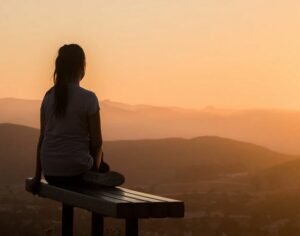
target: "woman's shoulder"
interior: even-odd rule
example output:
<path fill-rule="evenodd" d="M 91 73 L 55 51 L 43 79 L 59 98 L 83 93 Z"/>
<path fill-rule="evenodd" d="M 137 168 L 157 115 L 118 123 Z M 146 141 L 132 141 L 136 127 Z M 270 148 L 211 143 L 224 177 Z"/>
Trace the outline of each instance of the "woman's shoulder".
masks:
<path fill-rule="evenodd" d="M 89 115 L 92 114 L 93 114 L 99 110 L 100 108 L 99 102 L 97 97 L 95 93 L 95 92 L 92 91 L 81 87 L 78 87 L 82 94 L 83 94 L 81 101 L 85 103 L 86 104 L 86 108 Z"/>
<path fill-rule="evenodd" d="M 48 95 L 53 92 L 54 87 L 52 87 L 48 90 L 47 90 L 44 96 L 44 97 Z"/>
<path fill-rule="evenodd" d="M 50 95 L 51 97 L 54 91 L 54 89 L 52 86 L 49 90 L 48 89 L 44 95 L 43 100 L 44 101 L 46 100 L 49 99 Z"/>
<path fill-rule="evenodd" d="M 41 109 L 45 107 L 46 105 L 47 107 L 47 105 L 51 99 L 52 96 L 53 98 L 53 87 L 52 87 L 47 91 L 45 92 L 47 93 L 45 93 L 41 103 Z"/>
<path fill-rule="evenodd" d="M 79 92 L 87 98 L 89 99 L 93 99 L 97 98 L 97 94 L 96 96 L 95 92 L 92 91 L 82 87 L 78 87 Z"/>

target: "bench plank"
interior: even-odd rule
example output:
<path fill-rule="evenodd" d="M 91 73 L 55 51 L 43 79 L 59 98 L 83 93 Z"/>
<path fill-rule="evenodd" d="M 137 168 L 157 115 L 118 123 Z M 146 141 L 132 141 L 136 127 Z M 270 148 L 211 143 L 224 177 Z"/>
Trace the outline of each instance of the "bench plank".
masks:
<path fill-rule="evenodd" d="M 62 188 L 50 185 L 45 181 L 42 180 L 40 185 L 39 196 L 48 198 L 70 205 L 88 210 L 93 212 L 118 218 L 124 218 L 133 216 L 132 209 L 129 202 L 108 197 L 104 196 L 99 196 L 97 197 L 88 195 Z M 26 179 L 26 190 L 28 191 L 27 187 L 32 179 L 31 178 Z"/>
<path fill-rule="evenodd" d="M 117 187 L 115 188 L 123 192 L 134 194 L 138 196 L 146 197 L 151 199 L 158 200 L 165 202 L 167 206 L 168 210 L 167 218 L 168 217 L 184 217 L 184 203 L 181 201 L 169 198 L 159 196 L 146 193 L 139 192 L 137 191 L 124 188 L 120 187 Z"/>
<path fill-rule="evenodd" d="M 63 187 L 65 188 L 50 185 L 43 179 L 40 186 L 39 196 L 46 197 L 70 205 L 81 208 L 104 215 L 119 218 L 146 218 L 151 217 L 155 218 L 168 217 L 184 217 L 184 203 L 180 201 L 173 199 L 140 192 L 120 187 L 103 187 L 98 185 L 87 183 L 86 185 Z M 30 182 L 32 178 L 28 178 L 26 181 L 26 190 Z"/>
<path fill-rule="evenodd" d="M 91 188 L 91 186 L 87 186 L 83 188 L 83 186 L 77 186 L 79 187 L 74 187 L 70 188 L 71 190 L 81 192 L 81 193 L 96 197 L 97 198 L 103 196 L 118 200 L 124 201 L 128 203 L 131 209 L 132 213 L 132 217 L 138 217 L 145 218 L 150 217 L 149 210 L 149 205 L 147 202 L 135 199 L 122 196 L 113 194 L 108 192 L 105 190 L 103 190 Z"/>
<path fill-rule="evenodd" d="M 160 218 L 164 217 L 168 217 L 168 207 L 165 201 L 162 201 L 157 199 L 153 199 L 146 197 L 134 194 L 121 191 L 115 188 L 107 190 L 115 194 L 122 196 L 131 197 L 129 198 L 135 199 L 142 200 L 150 204 L 151 204 L 151 206 L 149 210 L 149 217 Z"/>

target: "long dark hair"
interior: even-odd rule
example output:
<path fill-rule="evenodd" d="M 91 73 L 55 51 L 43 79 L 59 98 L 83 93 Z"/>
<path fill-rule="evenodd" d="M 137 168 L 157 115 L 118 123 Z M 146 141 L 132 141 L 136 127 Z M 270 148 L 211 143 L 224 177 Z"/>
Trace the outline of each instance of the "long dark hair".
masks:
<path fill-rule="evenodd" d="M 53 76 L 55 101 L 54 104 L 54 115 L 58 118 L 63 118 L 65 114 L 68 102 L 68 83 L 74 81 L 79 78 L 82 79 L 85 73 L 85 55 L 83 49 L 79 45 L 75 44 L 68 44 L 70 45 L 65 45 L 60 48 L 58 52 L 58 55 L 55 62 L 55 68 Z"/>

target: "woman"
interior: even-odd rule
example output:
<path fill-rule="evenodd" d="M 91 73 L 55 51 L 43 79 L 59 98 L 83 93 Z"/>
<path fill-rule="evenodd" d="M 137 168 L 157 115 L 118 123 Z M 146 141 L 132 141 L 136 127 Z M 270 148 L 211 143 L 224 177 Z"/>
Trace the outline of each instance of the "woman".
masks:
<path fill-rule="evenodd" d="M 31 188 L 33 193 L 37 192 L 42 173 L 49 184 L 60 185 L 80 184 L 83 180 L 84 173 L 90 170 L 104 172 L 109 175 L 109 168 L 107 164 L 103 162 L 102 153 L 102 140 L 98 100 L 96 94 L 79 86 L 80 82 L 83 78 L 85 74 L 85 55 L 83 50 L 79 45 L 73 44 L 65 45 L 60 48 L 55 62 L 54 81 L 54 85 L 45 95 L 42 102 L 40 112 L 40 135 L 37 147 L 36 169 Z M 112 186 L 121 184 L 123 180 L 114 178 L 109 179 L 107 176 L 104 180 L 109 182 L 102 182 L 101 184 Z M 101 152 L 101 161 L 99 157 Z"/>

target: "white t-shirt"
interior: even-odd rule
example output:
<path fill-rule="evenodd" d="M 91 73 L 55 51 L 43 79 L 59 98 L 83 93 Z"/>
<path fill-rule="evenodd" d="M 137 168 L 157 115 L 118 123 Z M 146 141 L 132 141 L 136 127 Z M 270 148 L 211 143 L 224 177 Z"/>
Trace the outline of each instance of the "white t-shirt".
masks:
<path fill-rule="evenodd" d="M 70 176 L 80 174 L 90 169 L 93 165 L 93 159 L 89 152 L 88 116 L 99 111 L 99 105 L 97 97 L 94 93 L 81 87 L 76 84 L 70 83 L 68 86 L 68 102 L 65 115 L 63 118 L 57 120 L 54 114 L 54 89 L 50 90 L 45 96 L 42 102 L 41 111 L 44 115 L 45 128 L 43 141 L 41 147 L 41 151 L 40 155 L 43 174 L 45 175 L 58 176 Z"/>

